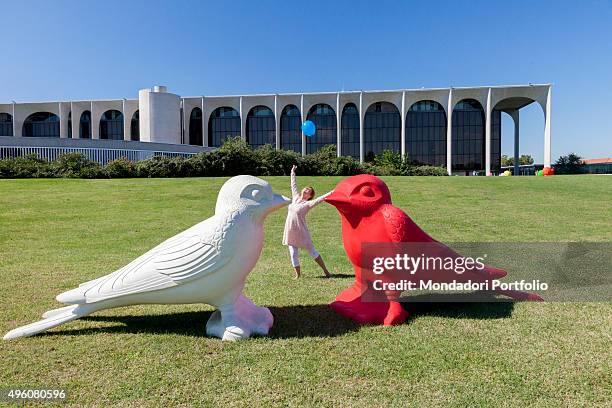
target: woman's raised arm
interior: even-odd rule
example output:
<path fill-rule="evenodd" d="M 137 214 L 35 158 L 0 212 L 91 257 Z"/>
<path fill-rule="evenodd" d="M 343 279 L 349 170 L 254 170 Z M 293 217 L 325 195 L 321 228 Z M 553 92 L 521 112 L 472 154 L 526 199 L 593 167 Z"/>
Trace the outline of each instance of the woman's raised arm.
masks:
<path fill-rule="evenodd" d="M 297 187 L 297 183 L 295 171 L 297 168 L 297 166 L 293 165 L 291 169 L 290 175 L 291 183 L 290 181 L 292 196 L 293 200 L 294 199 L 300 195 L 300 194 Z"/>

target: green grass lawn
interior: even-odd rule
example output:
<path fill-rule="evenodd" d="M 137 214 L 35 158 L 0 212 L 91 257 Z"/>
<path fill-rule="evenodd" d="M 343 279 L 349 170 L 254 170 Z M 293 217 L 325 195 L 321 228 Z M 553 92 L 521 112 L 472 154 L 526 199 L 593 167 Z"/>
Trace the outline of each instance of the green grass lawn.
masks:
<path fill-rule="evenodd" d="M 266 241 L 260 261 L 248 279 L 245 293 L 258 304 L 270 307 L 276 320 L 270 336 L 230 344 L 203 335 L 211 308 L 205 305 L 137 306 L 100 312 L 90 317 L 63 325 L 39 336 L 0 343 L 0 387 L 56 387 L 68 389 L 68 405 L 166 406 L 170 405 L 285 406 L 609 406 L 612 396 L 612 305 L 608 303 L 518 303 L 422 305 L 416 307 L 408 323 L 394 327 L 360 327 L 334 313 L 327 305 L 352 279 L 352 271 L 342 249 L 339 216 L 334 208 L 324 203 L 310 214 L 309 223 L 315 243 L 333 272 L 342 277 L 325 281 L 314 263 L 303 255 L 303 279 L 294 281 L 288 255 L 281 243 L 285 209 L 271 215 L 266 224 Z M 115 270 L 163 240 L 212 215 L 217 192 L 225 178 L 192 178 L 186 179 L 70 180 L 0 180 L 0 299 L 3 319 L 0 323 L 1 333 L 38 319 L 43 311 L 56 307 L 55 295 L 80 283 Z M 612 176 L 557 176 L 553 177 L 444 177 L 438 178 L 386 177 L 395 203 L 435 238 L 448 242 L 487 241 L 612 241 Z M 312 184 L 319 194 L 331 189 L 341 178 L 303 177 L 300 185 Z M 289 195 L 288 177 L 271 177 L 274 189 Z"/>

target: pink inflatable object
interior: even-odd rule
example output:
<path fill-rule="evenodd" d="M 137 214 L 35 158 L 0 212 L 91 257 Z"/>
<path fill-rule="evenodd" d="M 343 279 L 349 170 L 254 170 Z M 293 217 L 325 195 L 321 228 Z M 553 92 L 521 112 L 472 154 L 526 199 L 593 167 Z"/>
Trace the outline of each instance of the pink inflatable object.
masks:
<path fill-rule="evenodd" d="M 341 216 L 343 245 L 355 271 L 355 284 L 341 292 L 330 306 L 338 313 L 362 324 L 378 324 L 391 325 L 403 323 L 409 315 L 398 301 L 401 291 L 384 291 L 385 300 L 373 302 L 361 299 L 373 289 L 367 283 L 374 277 L 380 279 L 382 275 L 374 275 L 369 265 L 362 265 L 362 243 L 431 243 L 442 256 L 456 258 L 461 257 L 451 249 L 429 236 L 400 209 L 392 205 L 391 196 L 387 185 L 380 179 L 375 176 L 362 174 L 345 179 L 338 184 L 331 195 L 327 196 L 324 200 L 337 208 Z M 438 272 L 429 278 L 437 282 L 462 281 L 482 282 L 505 277 L 506 271 L 488 266 L 478 271 L 471 271 L 458 275 L 454 272 Z M 539 295 L 517 291 L 505 291 L 500 290 L 496 292 L 518 300 L 543 300 Z M 421 270 L 414 275 L 403 276 L 409 279 L 417 279 L 423 275 Z"/>

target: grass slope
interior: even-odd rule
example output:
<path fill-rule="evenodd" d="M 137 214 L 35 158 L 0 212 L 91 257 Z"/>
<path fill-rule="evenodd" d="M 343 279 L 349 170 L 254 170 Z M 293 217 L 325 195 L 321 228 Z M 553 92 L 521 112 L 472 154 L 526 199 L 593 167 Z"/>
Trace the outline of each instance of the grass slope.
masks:
<path fill-rule="evenodd" d="M 396 327 L 359 327 L 333 313 L 326 304 L 352 282 L 352 271 L 342 249 L 338 215 L 333 207 L 323 204 L 308 217 L 315 243 L 333 272 L 342 277 L 322 280 L 315 264 L 302 255 L 304 278 L 294 282 L 286 248 L 280 244 L 285 210 L 273 214 L 266 223 L 266 241 L 260 261 L 248 280 L 246 292 L 257 303 L 271 308 L 277 320 L 270 336 L 232 344 L 202 336 L 211 309 L 205 305 L 139 306 L 101 312 L 89 318 L 73 322 L 36 337 L 0 343 L 0 387 L 60 387 L 69 390 L 68 405 L 168 406 L 246 406 L 606 406 L 612 395 L 611 363 L 612 307 L 609 303 L 469 304 L 415 306 L 409 323 Z M 37 319 L 43 311 L 57 306 L 53 296 L 80 283 L 115 270 L 164 239 L 212 215 L 216 193 L 225 179 L 182 179 L 116 180 L 0 180 L 0 302 L 3 317 L 0 326 L 2 332 Z M 396 203 L 429 233 L 443 241 L 612 241 L 612 178 L 603 176 L 557 176 L 550 178 L 523 177 L 495 178 L 466 177 L 426 178 L 385 178 Z M 340 178 L 303 177 L 300 184 L 312 184 L 319 194 L 331 189 Z M 276 190 L 289 194 L 288 177 L 269 178 Z"/>

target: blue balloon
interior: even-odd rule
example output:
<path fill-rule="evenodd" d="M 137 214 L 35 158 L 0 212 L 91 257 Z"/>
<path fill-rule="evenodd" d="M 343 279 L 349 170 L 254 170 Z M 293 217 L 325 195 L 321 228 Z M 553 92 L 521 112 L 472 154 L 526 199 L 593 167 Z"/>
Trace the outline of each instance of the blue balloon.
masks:
<path fill-rule="evenodd" d="M 301 129 L 305 136 L 310 137 L 311 137 L 315 134 L 316 130 L 316 126 L 315 125 L 312 121 L 308 120 L 302 123 Z"/>

